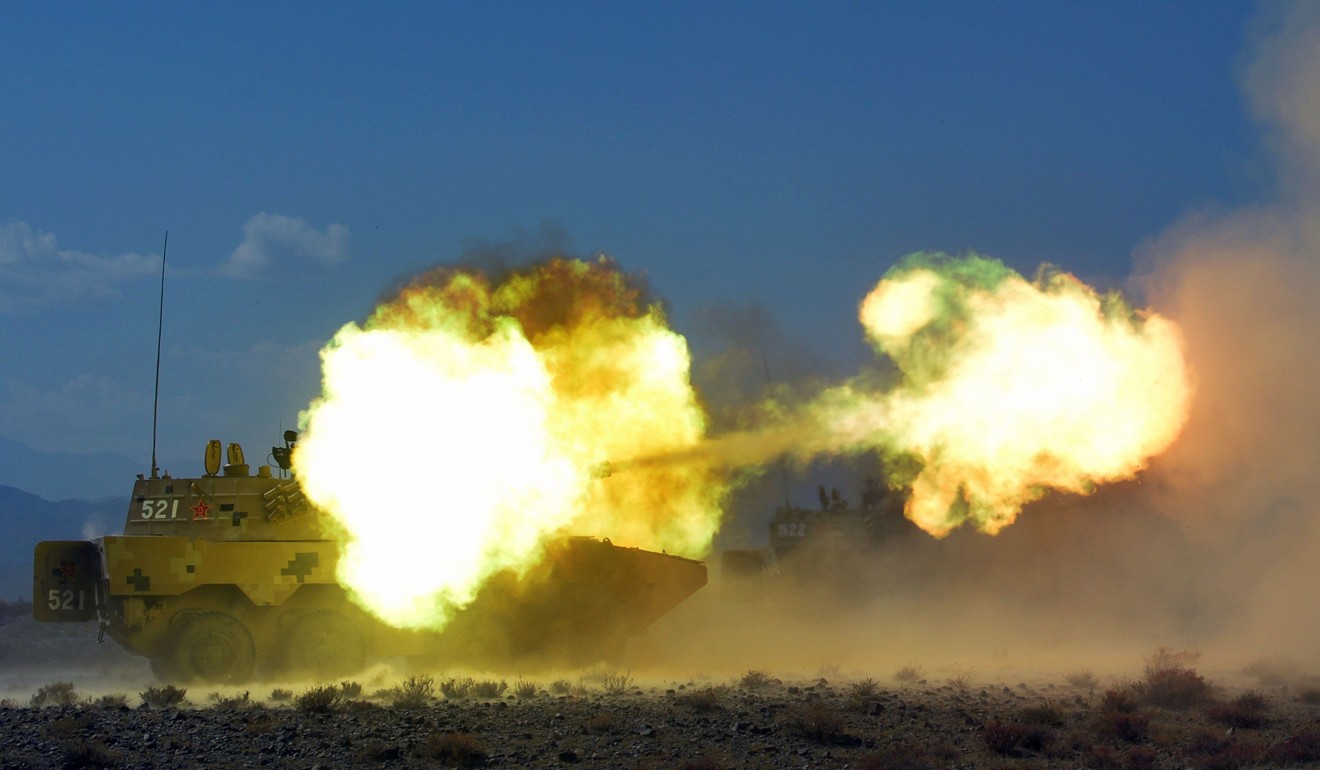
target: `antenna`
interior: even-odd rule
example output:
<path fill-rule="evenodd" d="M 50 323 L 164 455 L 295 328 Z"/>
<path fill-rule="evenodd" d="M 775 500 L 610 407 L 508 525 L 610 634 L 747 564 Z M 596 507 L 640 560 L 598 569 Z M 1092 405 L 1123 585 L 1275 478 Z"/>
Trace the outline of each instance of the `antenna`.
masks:
<path fill-rule="evenodd" d="M 151 479 L 159 478 L 156 452 L 157 444 L 157 430 L 161 350 L 161 342 L 163 334 L 163 311 L 165 276 L 166 255 L 168 244 L 168 229 L 165 234 L 162 256 L 158 326 L 158 334 L 156 354 L 155 381 L 153 401 L 153 415 L 152 438 Z"/>

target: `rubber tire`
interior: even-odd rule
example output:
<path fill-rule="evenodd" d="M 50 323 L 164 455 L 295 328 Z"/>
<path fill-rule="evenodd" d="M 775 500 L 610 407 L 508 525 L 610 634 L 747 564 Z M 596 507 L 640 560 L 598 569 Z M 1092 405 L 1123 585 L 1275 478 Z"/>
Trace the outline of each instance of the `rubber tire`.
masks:
<path fill-rule="evenodd" d="M 308 610 L 290 618 L 287 635 L 284 667 L 287 672 L 327 680 L 356 673 L 365 666 L 366 658 L 365 642 L 359 628 L 342 615 L 330 610 Z"/>
<path fill-rule="evenodd" d="M 256 658 L 254 642 L 247 628 L 233 616 L 220 612 L 204 612 L 181 618 L 172 632 L 172 640 L 168 665 L 162 668 L 185 682 L 196 680 L 217 684 L 239 684 L 248 680 L 252 674 Z"/>

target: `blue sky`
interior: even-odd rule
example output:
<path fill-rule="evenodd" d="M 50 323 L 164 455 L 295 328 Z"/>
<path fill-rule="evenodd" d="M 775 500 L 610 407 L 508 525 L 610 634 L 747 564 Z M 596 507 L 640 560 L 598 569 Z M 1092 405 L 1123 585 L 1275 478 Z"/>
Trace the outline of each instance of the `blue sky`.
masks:
<path fill-rule="evenodd" d="M 441 3 L 9 4 L 0 64 L 0 435 L 40 450 L 116 451 L 149 462 L 160 242 L 170 230 L 160 433 L 162 457 L 195 458 L 209 437 L 267 447 L 319 390 L 316 352 L 340 325 L 361 318 L 396 281 L 493 243 L 529 251 L 546 242 L 576 254 L 609 253 L 629 271 L 643 272 L 700 352 L 696 319 L 704 309 L 730 304 L 768 308 L 788 338 L 845 372 L 865 358 L 856 304 L 895 259 L 914 250 L 978 250 L 1027 272 L 1047 260 L 1103 286 L 1122 286 L 1132 270 L 1131 253 L 1191 210 L 1232 208 L 1268 196 L 1274 180 L 1237 81 L 1257 8 L 1244 2 L 1174 3 Z"/>

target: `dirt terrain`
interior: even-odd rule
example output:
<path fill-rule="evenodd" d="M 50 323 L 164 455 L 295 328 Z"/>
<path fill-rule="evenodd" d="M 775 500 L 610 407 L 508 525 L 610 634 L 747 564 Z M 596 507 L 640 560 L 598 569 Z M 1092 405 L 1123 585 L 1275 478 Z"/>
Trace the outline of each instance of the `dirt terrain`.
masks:
<path fill-rule="evenodd" d="M 401 672 L 379 665 L 347 684 L 263 683 L 236 689 L 193 685 L 176 691 L 153 681 L 144 662 L 110 644 L 96 645 L 94 626 L 38 626 L 22 613 L 23 605 L 7 605 L 0 621 L 1 768 L 154 767 L 408 768 L 445 766 L 621 768 L 961 768 L 1004 767 L 1220 768 L 1315 765 L 1320 762 L 1320 689 L 1280 665 L 1203 677 L 1180 653 L 1171 653 L 1126 680 L 1077 671 L 1012 681 L 963 673 L 940 677 L 914 666 L 858 677 L 827 670 L 797 677 L 753 668 L 736 675 L 679 677 L 644 671 L 592 670 L 536 679 L 467 672 Z"/>

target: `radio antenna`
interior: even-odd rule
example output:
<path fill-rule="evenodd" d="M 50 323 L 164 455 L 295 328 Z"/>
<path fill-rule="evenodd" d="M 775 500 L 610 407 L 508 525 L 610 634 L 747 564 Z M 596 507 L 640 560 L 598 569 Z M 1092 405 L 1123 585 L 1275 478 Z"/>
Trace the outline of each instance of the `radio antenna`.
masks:
<path fill-rule="evenodd" d="M 161 351 L 161 342 L 163 334 L 163 312 L 165 277 L 166 256 L 168 244 L 168 229 L 165 234 L 162 256 L 160 287 L 157 346 L 156 353 L 155 380 L 153 402 L 152 448 L 151 467 L 151 479 L 159 478 L 156 452 L 157 446 L 157 429 Z"/>

